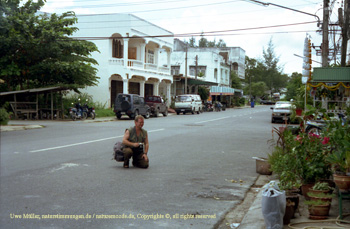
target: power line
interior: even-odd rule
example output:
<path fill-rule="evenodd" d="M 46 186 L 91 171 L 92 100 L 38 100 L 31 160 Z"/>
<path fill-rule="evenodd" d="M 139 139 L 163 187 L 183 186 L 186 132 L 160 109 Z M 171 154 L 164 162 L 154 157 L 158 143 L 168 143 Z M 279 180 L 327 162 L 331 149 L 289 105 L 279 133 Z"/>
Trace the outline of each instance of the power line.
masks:
<path fill-rule="evenodd" d="M 272 28 L 282 27 L 299 25 L 304 24 L 316 23 L 318 21 L 312 21 L 310 22 L 295 23 L 289 24 L 279 25 L 267 26 L 250 28 L 234 29 L 230 30 L 212 31 L 206 32 L 186 33 L 182 34 L 164 35 L 159 35 L 139 36 L 134 38 L 144 38 L 174 37 L 181 37 L 202 36 L 225 36 L 229 35 L 226 33 L 231 32 L 254 30 Z M 111 39 L 111 37 L 73 37 L 71 38 L 77 39 L 92 40 L 96 40 Z M 134 37 L 117 37 L 120 38 L 132 38 Z M 222 33 L 223 34 L 218 34 L 218 33 Z"/>

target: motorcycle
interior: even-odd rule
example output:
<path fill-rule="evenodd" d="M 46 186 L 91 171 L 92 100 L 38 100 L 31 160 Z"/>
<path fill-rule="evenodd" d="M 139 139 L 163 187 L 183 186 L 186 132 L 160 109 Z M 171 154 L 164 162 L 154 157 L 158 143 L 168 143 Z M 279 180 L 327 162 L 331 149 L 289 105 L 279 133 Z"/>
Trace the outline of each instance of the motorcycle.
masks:
<path fill-rule="evenodd" d="M 93 119 L 95 119 L 95 111 L 94 107 L 88 107 L 87 103 L 85 103 L 83 107 L 83 112 L 86 112 L 87 116 L 87 118 L 90 117 Z"/>
<path fill-rule="evenodd" d="M 212 103 L 206 102 L 208 103 L 204 103 L 203 107 L 203 111 L 209 112 L 214 110 Z"/>
<path fill-rule="evenodd" d="M 321 134 L 323 130 L 326 126 L 327 125 L 326 121 L 322 120 L 309 120 L 311 121 L 307 121 L 306 124 L 305 132 L 308 134 L 312 134 L 321 135 Z M 350 121 L 346 119 L 348 118 L 342 113 L 338 113 L 338 119 L 342 121 L 342 125 L 346 125 L 344 124 Z"/>
<path fill-rule="evenodd" d="M 76 103 L 74 107 L 71 107 L 69 111 L 71 119 L 74 121 L 77 119 L 81 119 L 82 120 L 87 118 L 87 114 L 83 109 L 80 104 L 81 103 Z M 73 106 L 73 103 L 72 104 Z"/>

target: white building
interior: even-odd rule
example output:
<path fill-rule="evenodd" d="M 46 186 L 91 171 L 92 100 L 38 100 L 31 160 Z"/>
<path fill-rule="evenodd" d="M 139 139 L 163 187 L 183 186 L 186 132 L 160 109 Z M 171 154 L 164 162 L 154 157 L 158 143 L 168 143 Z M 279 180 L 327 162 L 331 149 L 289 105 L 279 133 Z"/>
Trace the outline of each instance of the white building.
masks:
<path fill-rule="evenodd" d="M 78 21 L 76 25 L 79 29 L 73 37 L 89 40 L 95 43 L 100 52 L 95 52 L 91 55 L 99 64 L 96 68 L 98 69 L 97 76 L 100 77 L 98 86 L 94 87 L 88 87 L 83 91 L 93 96 L 94 100 L 112 107 L 117 93 L 125 93 L 138 94 L 142 96 L 149 95 L 164 95 L 170 102 L 170 89 L 173 78 L 170 74 L 170 66 L 171 54 L 173 47 L 173 34 L 166 30 L 133 15 L 127 14 L 109 14 L 105 15 L 77 15 Z M 167 55 L 164 60 L 160 58 L 161 53 Z"/>
<path fill-rule="evenodd" d="M 193 93 L 195 88 L 190 85 L 197 85 L 202 83 L 202 85 L 212 85 L 211 90 L 211 95 L 232 95 L 235 93 L 235 89 L 230 87 L 230 77 L 231 71 L 235 71 L 239 78 L 244 79 L 245 75 L 245 52 L 242 48 L 238 47 L 214 48 L 198 48 L 186 47 L 185 43 L 175 38 L 174 43 L 174 49 L 171 60 L 172 71 L 172 75 L 182 75 L 182 83 L 184 78 L 187 74 L 187 79 L 189 87 L 188 92 Z M 174 80 L 173 95 L 185 93 L 184 84 L 175 82 Z M 197 77 L 197 81 L 195 72 L 197 67 L 197 76 L 200 75 L 203 77 Z M 186 63 L 187 65 L 187 73 L 186 70 Z M 241 93 L 241 90 L 236 90 Z M 186 61 L 186 55 L 187 57 L 187 64 Z"/>

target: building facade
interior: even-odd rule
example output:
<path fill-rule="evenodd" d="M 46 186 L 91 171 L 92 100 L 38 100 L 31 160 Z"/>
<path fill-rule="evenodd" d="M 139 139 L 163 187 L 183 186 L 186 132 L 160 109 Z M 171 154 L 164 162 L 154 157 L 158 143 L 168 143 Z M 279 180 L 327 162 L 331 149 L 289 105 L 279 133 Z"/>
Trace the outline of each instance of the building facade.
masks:
<path fill-rule="evenodd" d="M 210 86 L 210 92 L 212 96 L 225 95 L 232 96 L 238 92 L 240 95 L 243 91 L 231 88 L 231 83 L 230 76 L 232 71 L 234 71 L 240 79 L 244 79 L 245 75 L 245 52 L 242 48 L 238 47 L 212 48 L 200 48 L 186 47 L 186 44 L 178 39 L 174 39 L 174 49 L 172 54 L 171 63 L 172 75 L 181 77 L 177 77 L 178 80 L 174 80 L 172 91 L 172 96 L 176 95 L 186 93 L 185 86 L 182 79 L 187 75 L 187 81 L 189 81 L 187 92 L 192 93 L 194 92 L 194 85 L 205 85 Z M 196 75 L 196 70 L 197 72 L 197 78 Z"/>
<path fill-rule="evenodd" d="M 93 96 L 94 100 L 110 107 L 114 105 L 115 96 L 119 93 L 123 93 L 138 94 L 142 96 L 151 95 L 160 95 L 170 101 L 170 92 L 173 79 L 170 73 L 170 67 L 171 55 L 173 47 L 173 34 L 166 30 L 133 15 L 127 14 L 109 14 L 105 15 L 77 15 L 78 21 L 76 25 L 79 29 L 74 35 L 75 38 L 88 40 L 95 43 L 100 52 L 93 52 L 92 57 L 98 62 L 97 71 L 97 76 L 100 77 L 98 86 L 85 88 L 83 91 Z M 166 58 L 159 58 L 164 55 Z"/>

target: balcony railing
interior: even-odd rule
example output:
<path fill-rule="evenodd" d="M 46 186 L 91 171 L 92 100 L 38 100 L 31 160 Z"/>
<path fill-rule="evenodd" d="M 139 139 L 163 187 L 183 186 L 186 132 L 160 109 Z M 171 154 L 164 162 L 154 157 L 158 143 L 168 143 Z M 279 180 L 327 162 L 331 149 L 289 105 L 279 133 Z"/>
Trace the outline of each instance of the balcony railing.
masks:
<path fill-rule="evenodd" d="M 157 73 L 161 73 L 170 74 L 170 68 L 162 66 L 158 67 L 156 64 L 144 63 L 143 62 L 139 60 L 135 60 L 129 59 L 127 62 L 127 67 L 131 69 L 145 70 L 150 71 Z M 120 58 L 111 58 L 113 59 L 109 59 L 109 64 L 111 65 L 124 66 L 124 59 Z"/>

